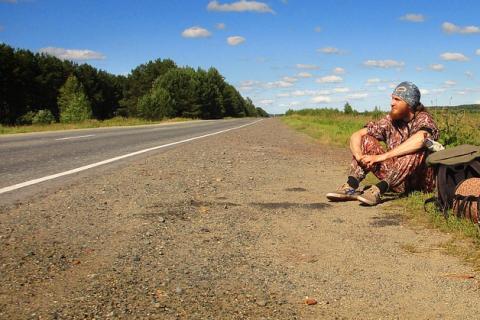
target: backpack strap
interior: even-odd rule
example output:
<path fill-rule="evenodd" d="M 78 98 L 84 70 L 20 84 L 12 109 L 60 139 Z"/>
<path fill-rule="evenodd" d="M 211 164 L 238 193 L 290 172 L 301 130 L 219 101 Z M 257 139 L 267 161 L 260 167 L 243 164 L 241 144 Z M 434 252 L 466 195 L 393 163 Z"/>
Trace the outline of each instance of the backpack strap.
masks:
<path fill-rule="evenodd" d="M 476 159 L 470 162 L 469 165 L 470 167 L 474 169 L 479 176 L 480 178 L 480 158 L 476 158 Z"/>
<path fill-rule="evenodd" d="M 448 196 L 444 189 L 445 188 L 439 188 L 438 186 L 442 185 L 446 185 L 447 181 L 447 166 L 441 165 L 443 166 L 439 166 L 439 170 L 437 176 L 437 186 L 438 200 L 437 198 L 438 207 L 445 217 L 446 218 L 448 218 L 448 211 L 449 207 L 448 202 Z"/>
<path fill-rule="evenodd" d="M 429 198 L 424 201 L 424 211 L 427 212 L 427 204 L 432 203 L 434 203 L 436 209 L 440 209 L 440 204 L 437 197 L 435 196 Z"/>

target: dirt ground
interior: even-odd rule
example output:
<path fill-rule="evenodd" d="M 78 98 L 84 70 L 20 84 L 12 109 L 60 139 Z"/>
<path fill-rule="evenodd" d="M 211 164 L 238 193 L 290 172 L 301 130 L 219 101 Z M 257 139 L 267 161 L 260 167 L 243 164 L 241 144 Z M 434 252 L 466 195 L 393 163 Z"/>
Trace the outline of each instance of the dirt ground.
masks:
<path fill-rule="evenodd" d="M 255 125 L 162 151 L 74 179 L 69 185 L 42 192 L 22 203 L 3 207 L 0 216 L 0 318 L 5 319 L 265 319 L 478 319 L 480 310 L 478 277 L 469 266 L 441 251 L 440 247 L 449 237 L 436 231 L 405 226 L 400 214 L 386 204 L 373 208 L 363 207 L 356 203 L 329 203 L 323 195 L 342 183 L 350 157 L 347 150 L 320 145 L 311 139 L 288 128 L 277 119 L 268 119 Z M 305 305 L 306 296 L 316 299 L 317 305 Z"/>

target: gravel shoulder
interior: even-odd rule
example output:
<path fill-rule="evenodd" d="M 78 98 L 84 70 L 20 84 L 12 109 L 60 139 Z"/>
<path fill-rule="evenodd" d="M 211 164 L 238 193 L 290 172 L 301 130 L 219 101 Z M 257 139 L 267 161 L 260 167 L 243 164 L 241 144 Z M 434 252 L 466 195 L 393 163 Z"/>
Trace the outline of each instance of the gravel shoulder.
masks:
<path fill-rule="evenodd" d="M 346 149 L 321 145 L 305 135 L 294 132 L 276 119 L 269 119 L 248 127 L 182 145 L 103 170 L 101 174 L 81 176 L 69 185 L 59 187 L 52 192 L 40 193 L 26 201 L 0 209 L 0 319 L 102 319 L 106 318 L 141 319 L 394 319 L 477 319 L 480 310 L 478 276 L 471 267 L 444 253 L 441 248 L 450 237 L 434 230 L 407 227 L 403 222 L 401 214 L 386 204 L 373 208 L 362 207 L 357 203 L 329 203 L 323 195 L 343 182 L 350 156 Z M 316 299 L 317 305 L 305 305 L 305 296 Z"/>

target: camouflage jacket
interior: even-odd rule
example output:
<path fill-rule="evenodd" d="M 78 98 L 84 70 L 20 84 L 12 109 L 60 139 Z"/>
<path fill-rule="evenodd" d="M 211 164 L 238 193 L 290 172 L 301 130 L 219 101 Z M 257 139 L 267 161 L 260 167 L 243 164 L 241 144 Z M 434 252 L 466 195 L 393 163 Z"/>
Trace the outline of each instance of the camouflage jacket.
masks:
<path fill-rule="evenodd" d="M 429 139 L 438 140 L 439 136 L 439 130 L 431 114 L 425 111 L 421 111 L 416 113 L 414 117 L 411 121 L 407 122 L 400 120 L 393 121 L 389 115 L 377 121 L 370 121 L 366 126 L 368 134 L 374 137 L 378 140 L 386 143 L 388 150 L 394 149 L 414 134 L 421 130 L 423 130 L 429 133 Z"/>

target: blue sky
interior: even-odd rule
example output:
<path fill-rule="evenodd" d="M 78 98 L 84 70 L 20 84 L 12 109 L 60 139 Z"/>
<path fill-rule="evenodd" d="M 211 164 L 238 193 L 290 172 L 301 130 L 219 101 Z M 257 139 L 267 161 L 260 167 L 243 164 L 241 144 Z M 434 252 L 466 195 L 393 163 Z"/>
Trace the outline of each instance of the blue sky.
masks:
<path fill-rule="evenodd" d="M 308 107 L 342 107 L 347 100 L 358 110 L 370 110 L 376 105 L 386 110 L 389 105 L 389 96 L 395 85 L 404 80 L 412 81 L 420 87 L 424 104 L 447 104 L 480 103 L 480 1 L 427 1 L 324 1 L 276 0 L 261 1 L 235 0 L 202 0 L 188 1 L 154 0 L 125 1 L 117 0 L 0 0 L 0 41 L 15 47 L 50 53 L 59 57 L 87 63 L 116 74 L 127 74 L 137 65 L 156 58 L 171 58 L 181 65 L 207 68 L 214 65 L 245 96 L 251 97 L 255 104 L 273 113 L 280 113 L 290 108 L 296 109 Z"/>

